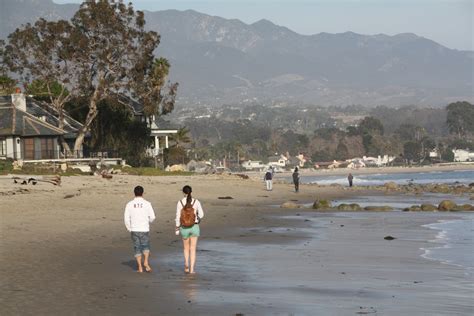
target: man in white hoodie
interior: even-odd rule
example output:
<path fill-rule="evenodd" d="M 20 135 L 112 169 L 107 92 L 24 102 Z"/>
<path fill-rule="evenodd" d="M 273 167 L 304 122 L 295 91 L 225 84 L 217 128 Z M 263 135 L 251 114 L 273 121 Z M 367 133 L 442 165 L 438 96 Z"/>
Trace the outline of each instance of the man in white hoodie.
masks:
<path fill-rule="evenodd" d="M 151 272 L 152 270 L 149 264 L 150 247 L 149 236 L 150 224 L 155 220 L 155 214 L 151 203 L 146 200 L 142 197 L 144 190 L 142 186 L 136 186 L 134 189 L 135 198 L 126 204 L 124 218 L 124 222 L 127 229 L 131 234 L 136 259 L 138 267 L 138 272 L 143 272 L 143 268 L 144 266 L 146 272 Z M 143 266 L 142 265 L 142 253 L 144 257 Z"/>

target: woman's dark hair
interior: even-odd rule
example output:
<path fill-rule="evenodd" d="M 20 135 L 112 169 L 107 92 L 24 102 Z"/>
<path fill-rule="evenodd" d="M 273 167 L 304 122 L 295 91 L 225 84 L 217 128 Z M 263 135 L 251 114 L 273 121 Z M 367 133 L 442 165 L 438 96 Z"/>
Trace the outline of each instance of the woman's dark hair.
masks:
<path fill-rule="evenodd" d="M 189 185 L 185 185 L 182 190 L 184 194 L 188 195 L 187 196 L 186 201 L 186 205 L 189 206 L 192 204 L 192 197 L 191 192 L 192 194 L 192 189 Z"/>
<path fill-rule="evenodd" d="M 294 172 L 298 172 L 298 167 L 295 167 L 295 168 Z"/>

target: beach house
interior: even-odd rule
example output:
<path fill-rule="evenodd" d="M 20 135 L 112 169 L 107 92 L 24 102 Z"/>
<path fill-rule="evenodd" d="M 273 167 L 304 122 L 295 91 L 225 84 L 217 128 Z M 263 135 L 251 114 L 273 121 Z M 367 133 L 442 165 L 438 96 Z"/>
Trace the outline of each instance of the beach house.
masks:
<path fill-rule="evenodd" d="M 17 89 L 16 93 L 10 95 L 0 96 L 0 102 L 3 109 L 4 115 L 8 115 L 7 112 L 10 113 L 13 109 L 23 117 L 28 117 L 27 121 L 35 120 L 35 122 L 38 120 L 46 124 L 45 126 L 57 128 L 59 124 L 59 113 L 52 105 L 46 102 L 35 99 L 31 96 L 27 96 Z M 74 143 L 79 130 L 83 125 L 71 117 L 67 112 L 63 110 L 62 115 L 64 119 L 64 126 L 60 133 L 70 148 L 74 148 Z M 73 157 L 84 157 L 83 146 L 79 151 L 75 153 L 71 151 L 66 152 L 66 150 L 61 148 L 57 151 L 58 155 L 54 155 L 55 157 L 58 156 L 62 158 Z M 8 123 L 8 119 L 2 115 L 3 120 L 1 127 L 7 126 L 3 124 L 12 124 L 12 122 Z M 51 131 L 46 132 L 44 129 L 36 129 L 40 135 L 51 133 Z M 50 141 L 46 141 L 46 145 L 41 146 L 48 148 L 47 151 L 51 151 Z M 14 158 L 17 159 L 31 159 L 31 157 Z M 36 145 L 36 151 L 38 151 L 38 145 Z M 52 156 L 43 154 L 40 156 Z M 30 140 L 26 140 L 27 143 L 32 141 Z M 88 133 L 85 138 L 89 137 Z M 39 153 L 34 156 L 38 157 Z"/>
<path fill-rule="evenodd" d="M 60 157 L 59 136 L 68 134 L 65 130 L 60 129 L 46 121 L 46 119 L 39 118 L 27 112 L 27 103 L 25 97 L 20 93 L 0 97 L 0 159 L 29 160 L 52 159 L 57 159 Z"/>
<path fill-rule="evenodd" d="M 178 127 L 165 120 L 160 116 L 153 115 L 147 116 L 144 110 L 143 104 L 124 95 L 116 95 L 119 102 L 129 107 L 133 114 L 136 120 L 147 123 L 147 124 L 150 129 L 151 145 L 147 148 L 146 153 L 149 157 L 155 157 L 163 153 L 163 149 L 169 148 L 169 138 L 173 135 L 178 133 Z"/>
<path fill-rule="evenodd" d="M 284 168 L 286 167 L 289 161 L 287 157 L 283 155 L 277 156 L 279 155 L 274 155 L 276 156 L 272 156 L 268 157 L 268 161 L 269 161 L 268 165 L 271 166 L 275 167 Z"/>
<path fill-rule="evenodd" d="M 255 161 L 249 160 L 242 163 L 242 167 L 246 170 L 250 171 L 251 170 L 256 170 L 260 171 L 266 169 L 266 165 L 261 162 L 263 161 Z"/>
<path fill-rule="evenodd" d="M 468 150 L 460 149 L 454 149 L 456 150 L 452 150 L 452 151 L 454 155 L 454 161 L 457 162 L 474 162 L 474 152 L 472 152 Z"/>

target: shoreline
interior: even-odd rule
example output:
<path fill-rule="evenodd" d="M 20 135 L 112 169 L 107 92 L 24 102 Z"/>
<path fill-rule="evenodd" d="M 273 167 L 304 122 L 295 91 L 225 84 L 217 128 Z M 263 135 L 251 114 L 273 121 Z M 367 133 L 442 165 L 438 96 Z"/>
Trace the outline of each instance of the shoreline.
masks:
<path fill-rule="evenodd" d="M 355 169 L 346 168 L 324 169 L 300 169 L 300 176 L 333 176 L 346 175 L 349 173 L 356 175 L 383 174 L 412 173 L 425 173 L 434 172 L 453 171 L 474 170 L 474 163 L 468 163 L 464 164 L 435 165 L 433 165 L 410 167 L 370 167 Z M 278 178 L 291 176 L 292 172 L 287 170 L 286 172 L 276 173 L 274 177 Z M 257 173 L 258 175 L 264 173 Z"/>
<path fill-rule="evenodd" d="M 44 184 L 33 186 L 0 185 L 0 191 L 23 189 L 15 195 L 0 196 L 2 208 L 0 269 L 3 315 L 35 313 L 39 315 L 72 313 L 79 314 L 160 314 L 169 315 L 250 313 L 255 314 L 290 313 L 310 314 L 317 310 L 323 313 L 353 314 L 360 311 L 370 312 L 372 307 L 384 314 L 394 314 L 401 303 L 408 314 L 422 313 L 433 308 L 443 311 L 461 313 L 472 310 L 471 304 L 457 287 L 465 277 L 461 269 L 421 258 L 419 248 L 428 245 L 428 238 L 434 238 L 437 231 L 417 225 L 433 223 L 440 218 L 457 218 L 459 213 L 381 212 L 316 212 L 311 209 L 287 209 L 271 207 L 293 199 L 300 204 L 320 198 L 339 199 L 382 192 L 302 185 L 299 194 L 292 193 L 292 185 L 275 183 L 273 192 L 265 191 L 263 182 L 232 177 L 211 175 L 207 176 L 154 177 L 116 176 L 111 180 L 95 177 L 66 177 L 60 187 Z M 157 214 L 157 222 L 152 225 L 151 238 L 153 274 L 135 274 L 130 238 L 123 226 L 123 208 L 136 184 L 144 185 L 146 199 L 152 202 Z M 180 190 L 184 184 L 191 184 L 194 195 L 202 201 L 205 213 L 201 226 L 202 236 L 198 246 L 197 277 L 191 277 L 183 274 L 181 240 L 175 236 L 173 222 L 176 202 L 181 196 Z M 22 273 L 11 273 L 11 258 L 25 258 L 15 262 L 15 270 Z M 388 242 L 382 238 L 390 234 L 398 238 Z M 439 294 L 450 292 L 450 302 Z M 327 228 L 318 224 L 320 220 L 328 222 Z M 455 310 L 450 310 L 452 302 L 457 304 Z M 419 306 L 418 302 L 426 302 L 427 306 Z M 218 199 L 229 195 L 233 199 Z M 413 297 L 406 297 L 405 290 Z"/>

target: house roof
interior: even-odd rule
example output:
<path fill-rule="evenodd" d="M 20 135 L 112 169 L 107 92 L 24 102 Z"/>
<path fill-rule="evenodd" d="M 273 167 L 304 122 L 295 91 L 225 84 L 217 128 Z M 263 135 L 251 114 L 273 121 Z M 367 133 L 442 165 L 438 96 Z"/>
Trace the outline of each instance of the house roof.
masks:
<path fill-rule="evenodd" d="M 269 162 L 278 162 L 281 158 L 281 156 L 272 156 L 268 157 Z"/>
<path fill-rule="evenodd" d="M 130 97 L 123 94 L 116 94 L 117 100 L 121 103 L 128 106 L 135 116 L 144 115 L 144 108 L 142 104 L 131 98 Z"/>
<path fill-rule="evenodd" d="M 79 122 L 74 119 L 65 111 L 63 111 L 64 119 L 64 129 L 62 130 L 57 128 L 59 120 L 58 116 L 58 112 L 53 106 L 46 102 L 36 100 L 30 97 L 26 97 L 26 112 L 32 116 L 36 117 L 40 121 L 43 123 L 45 122 L 52 126 L 61 131 L 65 138 L 75 138 L 78 131 L 83 125 Z M 7 95 L 8 96 L 0 96 L 0 106 L 5 107 L 12 107 L 11 96 Z"/>
<path fill-rule="evenodd" d="M 139 102 L 126 95 L 122 94 L 115 94 L 119 102 L 129 107 L 129 108 L 135 116 L 144 116 L 144 105 Z M 153 123 L 151 127 L 152 129 L 167 130 L 178 130 L 179 127 L 163 119 L 163 117 L 156 115 Z"/>
<path fill-rule="evenodd" d="M 159 117 L 155 118 L 155 125 L 161 130 L 179 130 L 180 127 L 179 127 L 168 121 L 163 119 L 162 117 Z"/>
<path fill-rule="evenodd" d="M 38 101 L 32 98 L 28 98 L 26 103 L 27 107 L 27 112 L 37 117 L 45 117 L 46 122 L 54 126 L 58 126 L 59 120 L 58 115 L 58 111 L 51 105 L 46 102 Z M 66 138 L 75 138 L 76 135 L 79 129 L 84 125 L 74 119 L 65 111 L 63 111 L 64 117 L 64 130 Z"/>
<path fill-rule="evenodd" d="M 32 115 L 18 109 L 14 108 L 11 104 L 7 106 L 0 99 L 0 136 L 21 136 L 25 137 L 32 136 L 54 136 L 65 135 L 64 131 L 50 124 L 39 119 Z"/>

